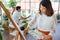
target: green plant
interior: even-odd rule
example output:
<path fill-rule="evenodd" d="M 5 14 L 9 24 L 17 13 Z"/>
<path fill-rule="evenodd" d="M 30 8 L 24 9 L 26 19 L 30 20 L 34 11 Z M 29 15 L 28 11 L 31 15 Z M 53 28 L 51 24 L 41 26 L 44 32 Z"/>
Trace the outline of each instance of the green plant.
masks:
<path fill-rule="evenodd" d="M 3 17 L 2 27 L 5 29 L 7 29 L 9 24 L 8 19 L 8 18 L 5 14 Z"/>
<path fill-rule="evenodd" d="M 10 0 L 8 5 L 10 5 L 8 6 L 13 8 L 16 4 L 16 1 L 14 0 Z"/>
<path fill-rule="evenodd" d="M 26 19 L 21 22 L 26 24 L 25 25 L 24 27 L 27 28 L 28 23 L 28 19 L 27 21 Z"/>
<path fill-rule="evenodd" d="M 0 40 L 2 40 L 2 36 L 0 32 Z"/>
<path fill-rule="evenodd" d="M 0 26 L 2 23 L 0 19 L 0 21 Z"/>
<path fill-rule="evenodd" d="M 0 12 L 0 17 L 2 15 Z"/>
<path fill-rule="evenodd" d="M 3 32 L 3 30 L 0 30 L 0 40 L 2 40 L 2 37 L 1 32 Z"/>

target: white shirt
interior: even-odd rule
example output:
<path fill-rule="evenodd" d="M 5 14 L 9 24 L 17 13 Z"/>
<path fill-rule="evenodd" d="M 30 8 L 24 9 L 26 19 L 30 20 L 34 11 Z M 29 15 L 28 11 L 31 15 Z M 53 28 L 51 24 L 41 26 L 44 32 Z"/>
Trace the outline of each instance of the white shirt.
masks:
<path fill-rule="evenodd" d="M 35 28 L 36 26 L 38 30 L 39 29 L 45 31 L 50 31 L 50 34 L 49 35 L 53 36 L 54 32 L 53 30 L 55 30 L 56 26 L 56 20 L 55 15 L 54 15 L 50 17 L 49 17 L 44 14 L 40 15 L 38 12 L 35 17 L 33 19 L 29 24 L 28 27 L 31 29 Z M 35 32 L 36 34 L 35 35 L 39 35 L 39 33 L 41 38 L 41 34 L 36 31 Z M 29 32 L 32 34 L 34 32 Z M 39 37 L 40 36 L 38 36 L 38 37 Z"/>
<path fill-rule="evenodd" d="M 19 22 L 19 18 L 21 18 L 21 15 L 20 14 L 16 9 L 12 16 L 12 18 L 17 24 Z"/>
<path fill-rule="evenodd" d="M 24 25 L 26 24 L 21 22 L 24 20 L 18 20 L 21 19 L 21 14 L 16 10 L 15 10 L 12 16 L 11 16 L 16 25 L 18 25 L 20 27 Z M 11 22 L 10 22 L 9 26 L 14 28 Z"/>
<path fill-rule="evenodd" d="M 38 29 L 46 31 L 51 31 L 52 27 L 55 27 L 53 26 L 54 24 L 53 25 L 54 21 L 54 17 L 53 16 L 49 17 L 44 14 L 40 15 L 40 13 L 37 17 L 37 21 Z"/>

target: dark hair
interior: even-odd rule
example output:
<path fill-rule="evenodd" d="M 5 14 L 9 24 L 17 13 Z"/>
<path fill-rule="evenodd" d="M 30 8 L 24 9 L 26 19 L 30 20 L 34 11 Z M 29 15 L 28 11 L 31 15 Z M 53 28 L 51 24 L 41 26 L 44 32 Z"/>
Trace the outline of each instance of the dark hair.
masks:
<path fill-rule="evenodd" d="M 51 1 L 49 0 L 42 0 L 39 5 L 39 13 L 42 14 L 40 9 L 40 5 L 44 6 L 47 10 L 46 15 L 48 16 L 52 16 L 54 13 L 51 3 Z"/>
<path fill-rule="evenodd" d="M 17 5 L 16 10 L 21 9 L 21 8 L 22 7 L 18 6 Z"/>

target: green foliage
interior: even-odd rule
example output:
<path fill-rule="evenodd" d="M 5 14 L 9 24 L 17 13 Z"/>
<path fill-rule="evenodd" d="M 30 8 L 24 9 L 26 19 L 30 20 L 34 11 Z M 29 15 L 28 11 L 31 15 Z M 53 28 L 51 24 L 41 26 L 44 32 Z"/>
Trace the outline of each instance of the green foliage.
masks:
<path fill-rule="evenodd" d="M 1 26 L 2 22 L 0 19 L 0 24 Z"/>
<path fill-rule="evenodd" d="M 2 40 L 2 37 L 1 32 L 3 32 L 3 30 L 0 30 L 0 40 Z"/>
<path fill-rule="evenodd" d="M 2 40 L 2 36 L 0 31 L 0 40 Z"/>
<path fill-rule="evenodd" d="M 23 20 L 22 24 L 23 23 L 27 23 L 29 21 L 27 20 Z"/>
<path fill-rule="evenodd" d="M 9 7 L 14 7 L 16 5 L 16 1 L 15 0 L 11 0 L 8 2 L 9 4 L 8 3 Z"/>
<path fill-rule="evenodd" d="M 2 15 L 0 12 L 0 17 Z"/>
<path fill-rule="evenodd" d="M 28 20 L 23 20 L 22 23 L 27 23 L 23 26 L 26 28 L 28 24 Z"/>

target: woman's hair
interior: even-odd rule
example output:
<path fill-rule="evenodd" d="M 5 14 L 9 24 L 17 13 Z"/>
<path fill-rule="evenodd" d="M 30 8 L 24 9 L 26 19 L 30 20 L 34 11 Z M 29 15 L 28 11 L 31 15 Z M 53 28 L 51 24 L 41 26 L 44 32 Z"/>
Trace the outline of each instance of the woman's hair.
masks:
<path fill-rule="evenodd" d="M 16 10 L 21 9 L 21 6 L 17 6 L 16 9 Z"/>
<path fill-rule="evenodd" d="M 42 0 L 39 5 L 39 13 L 42 14 L 40 8 L 41 5 L 45 7 L 47 10 L 46 15 L 48 16 L 52 16 L 54 13 L 51 3 L 51 1 L 49 0 Z"/>

